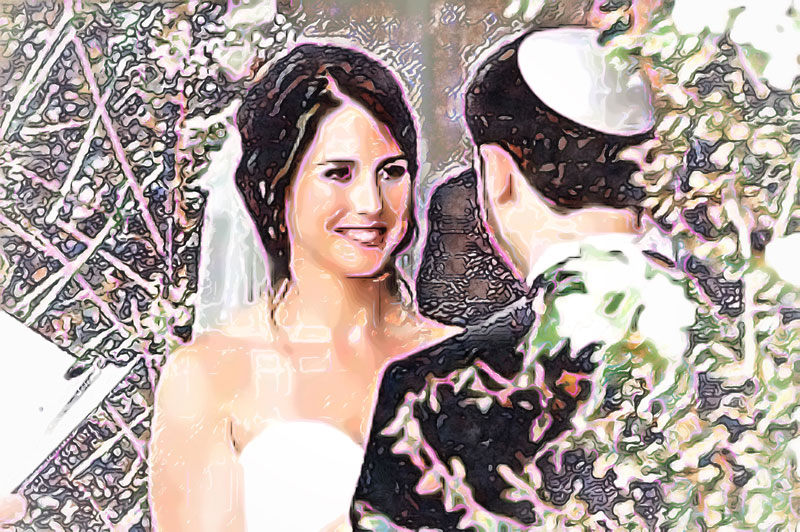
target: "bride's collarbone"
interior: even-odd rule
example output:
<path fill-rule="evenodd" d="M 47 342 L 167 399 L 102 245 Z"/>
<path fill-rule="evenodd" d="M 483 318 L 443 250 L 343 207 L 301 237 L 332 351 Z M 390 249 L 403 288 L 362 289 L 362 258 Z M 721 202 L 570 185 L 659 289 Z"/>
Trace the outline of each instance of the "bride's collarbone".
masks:
<path fill-rule="evenodd" d="M 323 349 L 306 346 L 305 348 L 293 349 L 291 353 L 271 351 L 257 352 L 252 353 L 251 378 L 248 396 L 251 407 L 259 410 L 280 408 L 284 409 L 295 404 L 298 396 L 317 398 L 324 403 L 351 402 L 356 396 L 367 395 L 380 370 L 378 363 L 368 357 L 359 358 L 359 353 L 347 353 L 343 355 L 331 349 Z"/>
<path fill-rule="evenodd" d="M 368 417 L 371 404 L 371 386 L 347 378 L 346 374 L 337 378 L 335 374 L 307 373 L 300 375 L 296 375 L 292 383 L 281 391 L 274 388 L 254 394 L 249 394 L 248 401 L 239 401 L 232 420 L 233 428 L 232 433 L 235 445 L 239 452 L 254 438 L 273 424 L 290 422 L 318 422 L 330 425 L 338 430 L 347 434 L 355 441 L 361 441 L 365 421 Z"/>
<path fill-rule="evenodd" d="M 249 440 L 250 435 L 260 432 L 269 422 L 277 420 L 317 420 L 329 423 L 348 433 L 353 433 L 355 427 L 360 427 L 368 416 L 380 371 L 391 360 L 414 348 L 417 343 L 425 344 L 439 340 L 445 330 L 418 328 L 415 336 L 404 327 L 363 341 L 353 337 L 346 339 L 346 331 L 318 338 L 308 337 L 308 330 L 302 338 L 293 338 L 289 335 L 280 335 L 266 342 L 251 338 L 247 341 L 249 382 L 248 390 L 239 390 L 235 408 L 243 441 Z"/>

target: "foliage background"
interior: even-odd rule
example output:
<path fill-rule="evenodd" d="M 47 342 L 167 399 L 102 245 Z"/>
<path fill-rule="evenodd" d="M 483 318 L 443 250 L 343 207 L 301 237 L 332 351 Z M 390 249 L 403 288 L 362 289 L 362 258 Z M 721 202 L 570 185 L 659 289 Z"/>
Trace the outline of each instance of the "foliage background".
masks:
<path fill-rule="evenodd" d="M 665 443 L 627 452 L 618 446 L 615 456 L 654 480 L 663 492 L 663 500 L 647 503 L 664 512 L 656 526 L 671 530 L 794 530 L 800 521 L 800 437 L 798 305 L 800 280 L 796 267 L 800 223 L 798 201 L 800 170 L 800 81 L 798 65 L 800 20 L 795 2 L 699 4 L 679 1 L 597 1 L 588 22 L 605 30 L 602 41 L 612 48 L 620 68 L 643 68 L 654 88 L 657 138 L 622 155 L 638 162 L 641 168 L 635 179 L 647 189 L 646 216 L 672 243 L 659 259 L 683 272 L 687 296 L 701 306 L 689 336 L 689 348 L 678 371 L 661 380 L 659 415 L 637 402 L 627 422 L 649 424 L 665 437 Z M 507 13 L 527 19 L 536 15 L 547 3 L 523 0 L 511 2 Z M 590 516 L 577 513 L 571 516 L 577 529 L 592 529 Z M 638 529 L 644 525 L 618 516 L 619 529 Z M 644 504 L 647 495 L 640 491 L 636 504 Z"/>
<path fill-rule="evenodd" d="M 757 526 L 777 530 L 796 528 L 800 511 L 798 464 L 798 354 L 798 280 L 793 271 L 798 241 L 798 191 L 800 143 L 800 81 L 795 50 L 794 76 L 781 75 L 782 91 L 763 77 L 765 58 L 746 42 L 736 42 L 737 26 L 747 17 L 757 17 L 758 6 L 720 13 L 725 23 L 721 35 L 705 27 L 698 33 L 683 33 L 669 13 L 674 6 L 669 3 L 662 6 L 631 6 L 632 16 L 647 14 L 647 27 L 614 37 L 609 44 L 621 47 L 620 59 L 633 59 L 646 70 L 656 89 L 658 139 L 633 156 L 643 168 L 638 180 L 647 187 L 650 216 L 670 237 L 677 264 L 687 277 L 688 295 L 703 305 L 690 334 L 690 349 L 684 360 L 692 378 L 670 390 L 674 397 L 694 396 L 694 408 L 675 408 L 672 419 L 658 422 L 665 430 L 693 419 L 694 428 L 684 435 L 682 454 L 699 458 L 674 468 L 673 483 L 685 478 L 686 493 L 677 488 L 667 496 L 667 522 L 676 528 L 742 529 Z M 786 23 L 791 36 L 800 24 L 796 10 L 787 2 Z M 784 46 L 797 46 L 790 37 Z M 616 24 L 621 31 L 629 24 Z M 768 23 L 760 31 L 771 31 Z"/>

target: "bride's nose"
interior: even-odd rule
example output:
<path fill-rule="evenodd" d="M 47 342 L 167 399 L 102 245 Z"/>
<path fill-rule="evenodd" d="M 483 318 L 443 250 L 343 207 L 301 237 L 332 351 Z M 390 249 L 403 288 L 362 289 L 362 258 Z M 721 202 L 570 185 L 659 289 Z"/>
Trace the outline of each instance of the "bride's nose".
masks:
<path fill-rule="evenodd" d="M 371 172 L 367 170 L 363 170 L 357 177 L 350 182 L 347 188 L 347 194 L 350 206 L 352 210 L 360 214 L 376 214 L 380 212 L 382 208 L 382 194 L 375 175 Z"/>

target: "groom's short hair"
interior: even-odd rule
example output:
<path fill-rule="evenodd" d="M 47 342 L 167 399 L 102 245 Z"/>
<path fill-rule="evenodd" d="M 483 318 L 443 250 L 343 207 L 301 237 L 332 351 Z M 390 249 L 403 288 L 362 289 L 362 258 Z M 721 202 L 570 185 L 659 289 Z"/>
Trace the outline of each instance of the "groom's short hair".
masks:
<path fill-rule="evenodd" d="M 645 196 L 644 189 L 631 182 L 630 177 L 639 168 L 635 162 L 616 159 L 620 149 L 639 144 L 652 137 L 652 131 L 627 137 L 605 133 L 575 122 L 553 110 L 534 93 L 523 77 L 518 60 L 520 43 L 533 32 L 529 32 L 509 43 L 504 45 L 479 66 L 468 85 L 465 97 L 465 114 L 468 127 L 475 145 L 498 144 L 514 158 L 524 176 L 533 187 L 557 206 L 569 209 L 577 209 L 586 206 L 606 206 L 620 208 L 637 206 Z"/>

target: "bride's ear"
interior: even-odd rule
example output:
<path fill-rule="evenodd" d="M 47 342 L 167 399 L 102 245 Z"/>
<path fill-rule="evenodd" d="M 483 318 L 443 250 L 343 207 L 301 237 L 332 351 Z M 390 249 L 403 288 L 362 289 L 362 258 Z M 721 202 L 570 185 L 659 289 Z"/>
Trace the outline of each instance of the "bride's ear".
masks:
<path fill-rule="evenodd" d="M 484 144 L 479 147 L 482 174 L 484 182 L 486 197 L 492 206 L 501 206 L 514 201 L 513 173 L 514 161 L 510 154 L 497 144 Z"/>

